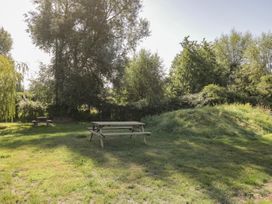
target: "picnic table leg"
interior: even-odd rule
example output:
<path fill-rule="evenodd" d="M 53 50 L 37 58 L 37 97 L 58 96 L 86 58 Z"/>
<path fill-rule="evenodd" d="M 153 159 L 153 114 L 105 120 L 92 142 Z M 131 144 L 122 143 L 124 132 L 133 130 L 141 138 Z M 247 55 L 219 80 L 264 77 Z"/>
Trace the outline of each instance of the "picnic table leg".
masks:
<path fill-rule="evenodd" d="M 104 148 L 103 137 L 104 136 L 100 136 L 100 143 L 102 150 Z"/>
<path fill-rule="evenodd" d="M 93 137 L 93 133 L 91 133 L 89 141 L 91 142 Z M 92 130 L 95 131 L 95 126 L 93 124 Z"/>
<path fill-rule="evenodd" d="M 146 135 L 144 135 L 144 144 L 147 144 L 146 137 Z M 141 129 L 141 131 L 144 132 L 144 126 L 142 124 Z"/>
<path fill-rule="evenodd" d="M 100 143 L 102 150 L 104 147 L 104 145 L 102 133 L 102 128 L 104 127 L 100 127 L 99 126 L 98 131 L 100 134 Z"/>
<path fill-rule="evenodd" d="M 93 133 L 92 132 L 89 140 L 91 142 L 93 137 Z"/>
<path fill-rule="evenodd" d="M 134 128 L 133 126 L 130 130 L 133 134 L 134 131 Z M 133 135 L 131 133 L 130 138 L 131 140 Z"/>
<path fill-rule="evenodd" d="M 144 134 L 144 144 L 147 144 L 146 137 Z"/>

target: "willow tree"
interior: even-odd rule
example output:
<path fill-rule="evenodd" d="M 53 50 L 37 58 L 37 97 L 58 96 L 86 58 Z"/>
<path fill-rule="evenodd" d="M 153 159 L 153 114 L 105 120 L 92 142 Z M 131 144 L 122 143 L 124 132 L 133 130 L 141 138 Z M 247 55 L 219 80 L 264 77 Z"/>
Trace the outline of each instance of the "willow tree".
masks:
<path fill-rule="evenodd" d="M 127 54 L 136 47 L 138 41 L 149 34 L 148 22 L 138 16 L 142 6 L 141 0 L 34 0 L 37 9 L 27 14 L 27 20 L 30 32 L 34 42 L 38 47 L 52 54 L 53 69 L 55 81 L 55 94 L 56 104 L 60 106 L 76 107 L 81 104 L 96 105 L 101 99 L 105 85 L 110 82 L 115 83 L 122 74 Z"/>
<path fill-rule="evenodd" d="M 12 121 L 15 115 L 15 105 L 16 89 L 17 75 L 13 62 L 6 57 L 2 55 L 0 55 L 0 121 L 6 121 L 10 120 Z"/>

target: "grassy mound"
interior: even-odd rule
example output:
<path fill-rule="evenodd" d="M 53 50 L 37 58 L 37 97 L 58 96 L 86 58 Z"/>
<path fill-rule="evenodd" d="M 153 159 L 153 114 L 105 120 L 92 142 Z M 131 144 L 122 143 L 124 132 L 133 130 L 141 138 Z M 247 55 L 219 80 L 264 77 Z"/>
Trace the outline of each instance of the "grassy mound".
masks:
<path fill-rule="evenodd" d="M 266 195 L 268 199 L 272 202 L 272 145 L 272 120 L 271 111 L 260 108 L 254 108 L 248 105 L 226 105 L 174 111 L 157 116 L 149 117 L 145 119 L 155 135 L 161 138 L 160 149 L 161 154 L 169 158 L 166 163 L 174 164 L 175 168 L 206 189 L 208 194 L 213 197 L 224 203 L 245 201 Z M 265 182 L 270 186 L 269 193 L 266 188 L 261 188 Z"/>
<path fill-rule="evenodd" d="M 268 111 L 246 105 L 224 105 L 222 106 L 183 110 L 167 113 L 158 116 L 148 117 L 143 120 L 147 123 L 147 129 L 152 132 L 152 137 L 148 139 L 148 145 L 143 145 L 143 138 L 137 136 L 132 140 L 126 137 L 117 137 L 107 138 L 105 142 L 105 149 L 101 151 L 97 137 L 91 144 L 87 139 L 89 134 L 86 129 L 89 125 L 84 123 L 64 124 L 58 124 L 53 127 L 33 127 L 29 124 L 1 124 L 5 129 L 0 130 L 0 203 L 123 203 L 217 203 L 270 202 L 272 197 L 272 117 Z"/>
<path fill-rule="evenodd" d="M 272 133 L 272 112 L 259 108 L 254 108 L 247 104 L 248 105 L 225 105 L 213 107 L 208 107 L 184 110 L 181 110 L 163 114 L 159 116 L 145 118 L 145 120 L 154 130 L 158 132 L 162 131 L 171 133 L 176 135 L 177 134 L 185 135 L 188 137 L 199 137 L 203 138 L 237 140 L 251 139 L 258 139 L 268 133 Z"/>

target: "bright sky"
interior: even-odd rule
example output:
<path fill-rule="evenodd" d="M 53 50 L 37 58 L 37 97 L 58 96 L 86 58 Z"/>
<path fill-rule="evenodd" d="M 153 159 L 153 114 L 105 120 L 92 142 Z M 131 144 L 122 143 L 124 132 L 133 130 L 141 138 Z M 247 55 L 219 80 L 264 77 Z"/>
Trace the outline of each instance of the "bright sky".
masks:
<path fill-rule="evenodd" d="M 270 31 L 272 26 L 272 11 L 271 13 L 272 4 L 272 0 L 143 0 L 144 6 L 142 16 L 147 18 L 150 22 L 151 36 L 142 42 L 139 48 L 146 48 L 159 54 L 163 60 L 166 70 L 170 67 L 172 60 L 181 48 L 179 44 L 185 36 L 190 35 L 192 40 L 201 40 L 205 38 L 208 40 L 213 40 L 218 37 L 223 33 L 227 33 L 234 28 L 239 31 L 249 31 L 256 35 L 261 33 Z M 23 14 L 33 8 L 31 0 L 1 0 L 0 15 L 0 26 L 3 26 L 7 31 L 11 33 L 14 43 L 12 53 L 13 58 L 17 61 L 26 62 L 30 68 L 30 77 L 38 71 L 39 62 L 47 63 L 50 59 L 47 55 L 34 46 L 31 39 L 26 31 L 26 25 Z"/>

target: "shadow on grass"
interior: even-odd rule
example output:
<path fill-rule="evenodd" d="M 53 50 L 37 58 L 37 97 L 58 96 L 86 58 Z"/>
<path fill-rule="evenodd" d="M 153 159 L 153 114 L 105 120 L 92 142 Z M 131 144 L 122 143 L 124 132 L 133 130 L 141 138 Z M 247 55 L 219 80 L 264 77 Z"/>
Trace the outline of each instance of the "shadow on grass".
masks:
<path fill-rule="evenodd" d="M 64 124 L 66 123 L 60 124 L 55 124 L 48 126 L 45 125 L 45 124 L 35 127 L 31 124 L 25 123 L 16 123 L 18 124 L 13 124 L 9 126 L 8 126 L 4 129 L 0 130 L 0 137 L 3 136 L 23 137 L 27 136 L 40 135 L 56 134 L 61 133 L 67 133 L 76 132 L 84 130 L 82 128 L 86 127 L 86 123 L 77 123 L 69 124 L 71 123 Z"/>
<path fill-rule="evenodd" d="M 170 177 L 174 173 L 181 174 L 192 180 L 196 181 L 208 196 L 217 202 L 224 203 L 231 203 L 233 197 L 242 196 L 248 196 L 248 187 L 261 185 L 265 179 L 265 175 L 261 178 L 254 178 L 259 176 L 247 172 L 247 168 L 253 168 L 257 173 L 262 172 L 270 177 L 272 176 L 272 144 L 261 137 L 254 128 L 247 118 L 241 117 L 238 113 L 216 109 L 208 110 L 198 109 L 200 110 L 170 113 L 159 118 L 151 118 L 149 123 L 151 127 L 150 129 L 153 133 L 148 145 L 144 145 L 140 137 L 134 140 L 120 137 L 106 139 L 105 144 L 105 149 L 101 150 L 97 138 L 91 143 L 87 140 L 88 136 L 86 129 L 87 124 L 75 125 L 64 125 L 47 128 L 28 128 L 17 131 L 16 136 L 30 135 L 34 137 L 27 140 L 19 137 L 15 140 L 10 139 L 0 143 L 0 148 L 16 148 L 24 146 L 35 146 L 47 149 L 65 146 L 78 155 L 94 161 L 96 166 L 107 168 L 129 168 L 129 166 L 135 164 L 141 166 L 144 170 L 146 176 L 169 182 L 175 185 L 175 181 Z M 272 131 L 272 123 L 259 121 L 264 124 L 264 131 Z M 112 163 L 105 154 L 109 154 L 118 160 L 118 163 Z M 128 179 L 124 179 L 123 182 L 132 182 Z"/>

